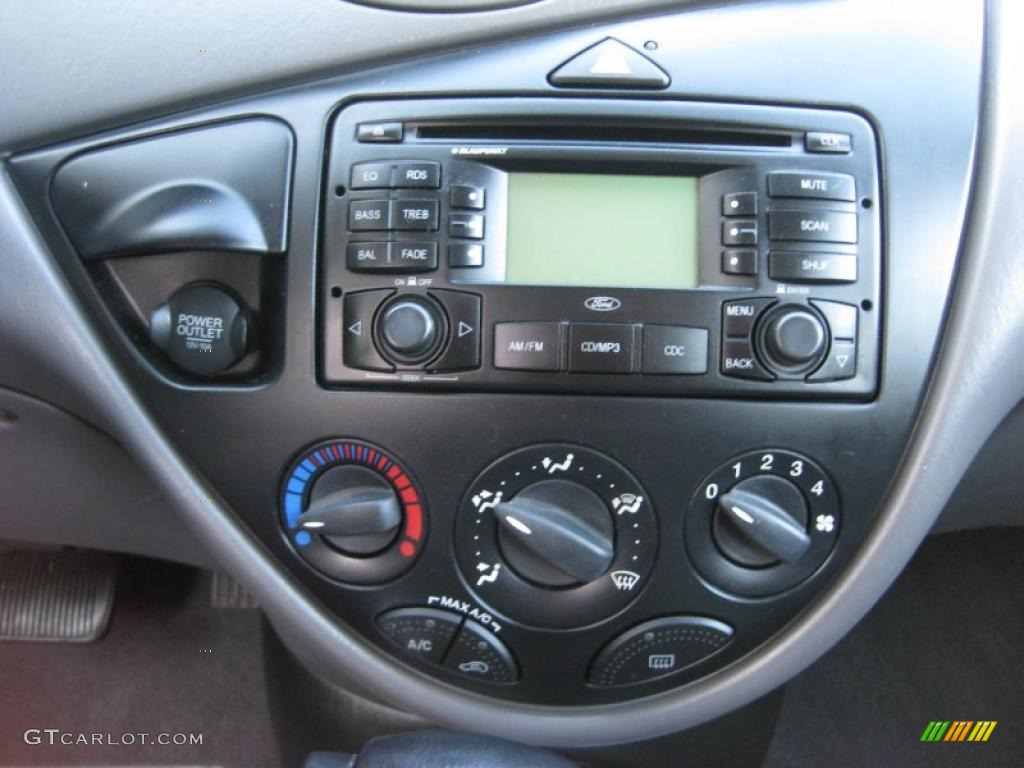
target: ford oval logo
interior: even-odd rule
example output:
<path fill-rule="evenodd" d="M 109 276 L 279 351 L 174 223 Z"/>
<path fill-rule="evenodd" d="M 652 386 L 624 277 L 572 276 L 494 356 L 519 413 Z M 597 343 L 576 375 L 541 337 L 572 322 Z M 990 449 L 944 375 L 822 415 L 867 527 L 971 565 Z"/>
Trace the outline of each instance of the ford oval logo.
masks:
<path fill-rule="evenodd" d="M 591 310 L 604 312 L 609 311 L 613 311 L 617 309 L 621 306 L 621 301 L 615 297 L 605 296 L 595 296 L 587 299 L 584 303 L 585 307 Z"/>

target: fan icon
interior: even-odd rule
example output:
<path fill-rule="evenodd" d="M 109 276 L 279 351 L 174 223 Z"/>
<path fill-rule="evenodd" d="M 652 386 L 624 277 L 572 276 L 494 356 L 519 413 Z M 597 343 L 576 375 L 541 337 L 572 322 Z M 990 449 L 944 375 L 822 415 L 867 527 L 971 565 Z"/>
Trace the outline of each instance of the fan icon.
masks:
<path fill-rule="evenodd" d="M 830 533 L 834 530 L 835 524 L 834 516 L 830 515 L 818 515 L 815 520 L 815 527 L 817 531 Z"/>

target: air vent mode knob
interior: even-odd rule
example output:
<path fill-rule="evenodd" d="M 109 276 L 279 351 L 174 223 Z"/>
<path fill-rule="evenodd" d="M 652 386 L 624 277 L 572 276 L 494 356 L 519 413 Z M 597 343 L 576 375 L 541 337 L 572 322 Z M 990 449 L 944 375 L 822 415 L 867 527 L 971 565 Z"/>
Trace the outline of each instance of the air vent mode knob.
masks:
<path fill-rule="evenodd" d="M 497 505 L 494 512 L 499 523 L 498 532 L 499 545 L 506 561 L 521 577 L 543 586 L 557 588 L 594 581 L 606 572 L 614 557 L 614 524 L 605 503 L 591 490 L 575 482 L 560 480 L 542 480 L 526 487 L 510 500 Z"/>

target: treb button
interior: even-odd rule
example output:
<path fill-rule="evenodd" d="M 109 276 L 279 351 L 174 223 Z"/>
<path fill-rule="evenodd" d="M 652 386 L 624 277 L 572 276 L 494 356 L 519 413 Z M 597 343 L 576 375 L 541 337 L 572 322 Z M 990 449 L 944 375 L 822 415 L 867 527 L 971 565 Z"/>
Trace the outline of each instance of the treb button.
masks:
<path fill-rule="evenodd" d="M 429 199 L 399 199 L 391 202 L 391 216 L 392 228 L 398 230 L 422 230 L 427 231 L 436 230 L 438 226 L 438 201 Z"/>

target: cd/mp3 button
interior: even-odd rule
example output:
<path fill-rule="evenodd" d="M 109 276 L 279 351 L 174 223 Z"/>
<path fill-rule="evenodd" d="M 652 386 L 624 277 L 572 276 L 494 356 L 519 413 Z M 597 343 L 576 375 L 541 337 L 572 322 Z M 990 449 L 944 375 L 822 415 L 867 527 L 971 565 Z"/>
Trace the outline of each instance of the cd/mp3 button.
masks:
<path fill-rule="evenodd" d="M 633 372 L 633 354 L 635 326 L 626 324 L 582 323 L 575 323 L 570 326 L 570 340 L 569 371 L 579 373 L 628 374 Z"/>

